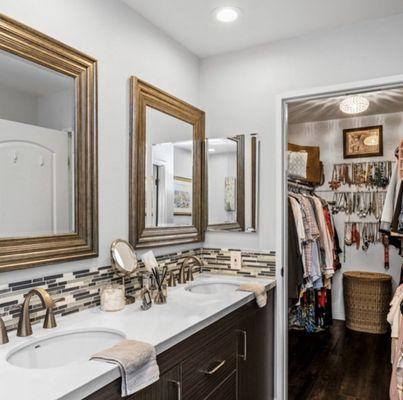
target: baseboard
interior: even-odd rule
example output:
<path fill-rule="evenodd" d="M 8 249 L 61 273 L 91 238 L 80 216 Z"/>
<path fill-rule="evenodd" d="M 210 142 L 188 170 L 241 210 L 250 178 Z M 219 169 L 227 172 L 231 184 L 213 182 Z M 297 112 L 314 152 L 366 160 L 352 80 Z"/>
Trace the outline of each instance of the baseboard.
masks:
<path fill-rule="evenodd" d="M 333 313 L 332 315 L 333 319 L 338 320 L 345 321 L 345 315 L 340 313 Z"/>

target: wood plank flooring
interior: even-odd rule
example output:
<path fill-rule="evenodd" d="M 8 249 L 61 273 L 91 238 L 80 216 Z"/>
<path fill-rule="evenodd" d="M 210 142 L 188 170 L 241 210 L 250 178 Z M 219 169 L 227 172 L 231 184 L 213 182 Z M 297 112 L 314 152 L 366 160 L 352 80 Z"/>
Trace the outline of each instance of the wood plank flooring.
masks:
<path fill-rule="evenodd" d="M 390 356 L 390 334 L 378 335 L 355 332 L 345 328 L 344 321 L 335 321 L 329 331 L 309 335 L 304 332 L 294 331 L 289 331 L 289 400 L 330 400 L 389 400 L 389 384 L 391 371 Z"/>

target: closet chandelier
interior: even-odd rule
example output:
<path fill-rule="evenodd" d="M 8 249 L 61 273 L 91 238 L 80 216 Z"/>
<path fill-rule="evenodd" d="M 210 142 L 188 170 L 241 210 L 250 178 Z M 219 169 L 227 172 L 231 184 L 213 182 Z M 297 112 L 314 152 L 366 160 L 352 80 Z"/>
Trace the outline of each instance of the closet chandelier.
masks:
<path fill-rule="evenodd" d="M 364 97 L 360 95 L 353 95 L 355 96 L 350 96 L 343 100 L 340 104 L 340 109 L 343 113 L 350 114 L 358 114 L 363 112 L 367 110 L 369 106 L 369 100 Z"/>

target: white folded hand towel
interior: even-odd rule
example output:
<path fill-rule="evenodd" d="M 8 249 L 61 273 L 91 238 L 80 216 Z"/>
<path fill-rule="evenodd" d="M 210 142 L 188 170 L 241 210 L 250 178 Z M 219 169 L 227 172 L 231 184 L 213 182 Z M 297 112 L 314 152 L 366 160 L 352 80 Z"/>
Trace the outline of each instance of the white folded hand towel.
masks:
<path fill-rule="evenodd" d="M 148 343 L 132 340 L 125 340 L 112 347 L 99 352 L 91 356 L 91 360 L 102 361 L 118 365 L 122 379 L 122 397 L 133 394 L 159 380 L 159 368 L 156 359 L 156 352 L 154 346 Z"/>
<path fill-rule="evenodd" d="M 253 292 L 254 294 L 255 292 L 256 302 L 259 308 L 262 308 L 266 306 L 267 302 L 267 294 L 266 289 L 264 285 L 259 283 L 244 283 L 243 285 L 242 283 L 238 289 L 240 291 Z"/>

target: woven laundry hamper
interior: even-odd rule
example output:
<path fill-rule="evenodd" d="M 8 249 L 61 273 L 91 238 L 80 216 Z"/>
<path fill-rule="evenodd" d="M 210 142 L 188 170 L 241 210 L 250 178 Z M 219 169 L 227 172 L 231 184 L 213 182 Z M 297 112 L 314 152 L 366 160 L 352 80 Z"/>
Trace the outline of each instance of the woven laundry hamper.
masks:
<path fill-rule="evenodd" d="M 357 331 L 371 333 L 381 334 L 387 332 L 388 326 L 387 319 L 392 292 L 392 285 L 391 276 L 386 274 L 378 273 L 352 271 L 343 273 L 343 280 L 344 300 L 346 319 L 346 326 L 350 329 Z"/>

